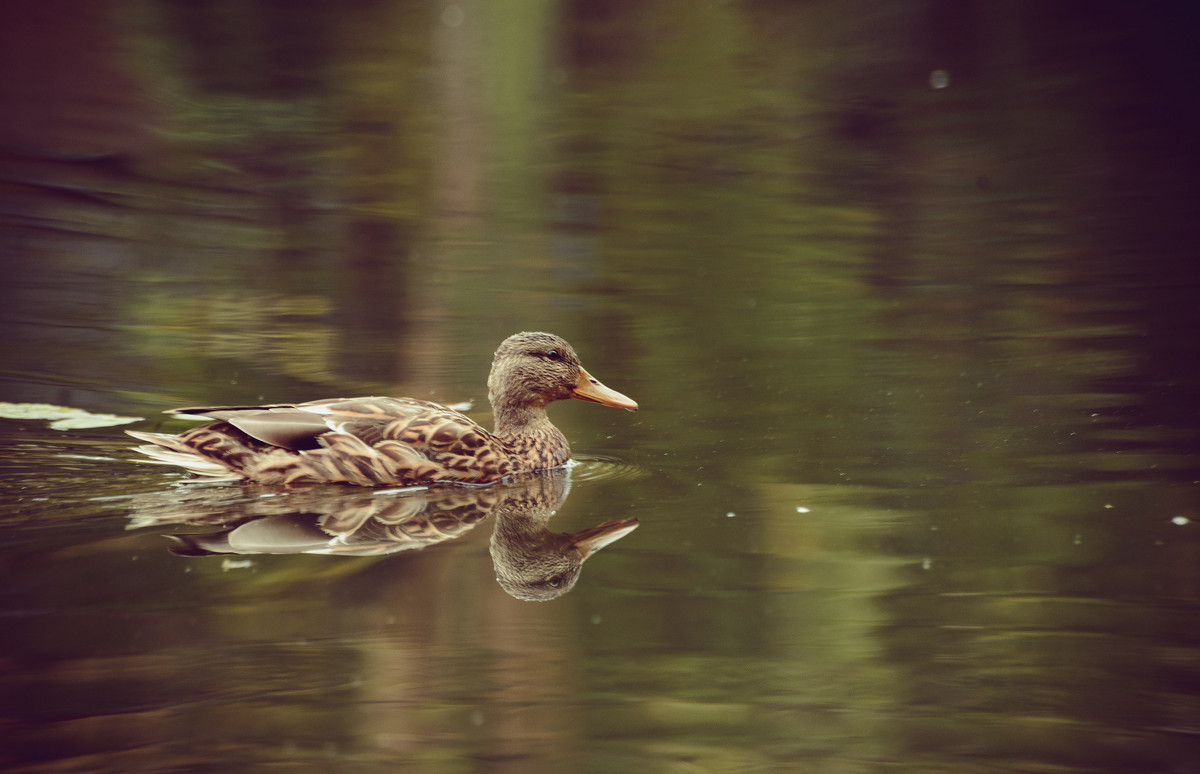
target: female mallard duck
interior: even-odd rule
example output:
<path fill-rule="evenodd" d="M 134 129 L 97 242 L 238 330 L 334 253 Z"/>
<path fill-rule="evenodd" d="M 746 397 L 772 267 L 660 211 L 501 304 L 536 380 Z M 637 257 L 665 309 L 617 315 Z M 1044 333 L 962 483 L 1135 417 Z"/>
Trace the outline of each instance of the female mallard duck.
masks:
<path fill-rule="evenodd" d="M 377 397 L 321 400 L 291 405 L 175 409 L 167 413 L 220 420 L 176 435 L 126 431 L 149 444 L 135 449 L 162 463 L 182 466 L 191 472 L 226 480 L 242 479 L 265 484 L 345 483 L 363 485 L 488 484 L 516 475 L 559 467 L 570 459 L 569 443 L 546 415 L 547 404 L 572 397 L 636 412 L 638 404 L 590 376 L 567 341 L 548 333 L 527 332 L 508 337 L 496 352 L 488 381 L 489 399 L 495 415 L 495 431 L 490 432 L 460 413 L 440 405 L 416 399 Z"/>

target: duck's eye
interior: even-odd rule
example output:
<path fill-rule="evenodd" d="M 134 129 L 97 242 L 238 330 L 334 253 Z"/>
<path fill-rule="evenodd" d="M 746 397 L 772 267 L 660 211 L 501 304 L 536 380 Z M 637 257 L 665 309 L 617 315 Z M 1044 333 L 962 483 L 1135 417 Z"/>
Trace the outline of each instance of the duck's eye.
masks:
<path fill-rule="evenodd" d="M 559 588 L 562 583 L 562 576 L 554 576 L 548 580 L 548 584 L 553 588 Z"/>
<path fill-rule="evenodd" d="M 553 361 L 558 361 L 561 357 L 559 351 L 556 349 L 552 349 L 547 352 L 545 356 L 549 359 Z"/>

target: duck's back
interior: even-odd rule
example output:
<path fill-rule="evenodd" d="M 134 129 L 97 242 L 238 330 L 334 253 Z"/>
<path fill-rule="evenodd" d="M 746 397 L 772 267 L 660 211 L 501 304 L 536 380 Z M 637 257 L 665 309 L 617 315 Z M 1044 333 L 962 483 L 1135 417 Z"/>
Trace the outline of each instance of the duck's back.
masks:
<path fill-rule="evenodd" d="M 139 449 L 161 460 L 209 475 L 244 478 L 266 484 L 347 483 L 363 485 L 414 485 L 445 482 L 484 484 L 530 469 L 504 442 L 461 413 L 430 402 L 402 398 L 370 397 L 253 407 L 208 407 L 181 409 L 174 413 L 218 420 L 175 436 L 134 432 L 135 436 L 156 445 Z"/>

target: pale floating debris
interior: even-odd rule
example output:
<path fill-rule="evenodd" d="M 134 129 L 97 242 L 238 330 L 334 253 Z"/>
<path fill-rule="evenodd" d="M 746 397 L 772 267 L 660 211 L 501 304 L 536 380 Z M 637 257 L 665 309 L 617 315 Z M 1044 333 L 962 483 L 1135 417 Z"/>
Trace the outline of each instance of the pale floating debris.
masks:
<path fill-rule="evenodd" d="M 947 70 L 941 69 L 936 69 L 931 72 L 929 78 L 929 83 L 932 89 L 943 89 L 948 87 L 950 83 L 950 76 Z"/>
<path fill-rule="evenodd" d="M 250 559 L 243 559 L 237 560 L 228 558 L 223 560 L 222 565 L 222 570 L 226 572 L 232 570 L 236 570 L 252 568 L 254 565 L 254 561 Z"/>
<path fill-rule="evenodd" d="M 50 404 L 32 403 L 12 403 L 0 402 L 0 418 L 19 419 L 33 419 L 52 420 L 49 428 L 60 431 L 114 426 L 140 421 L 143 417 L 126 417 L 109 414 L 94 414 L 86 410 Z"/>
<path fill-rule="evenodd" d="M 929 558 L 924 558 L 921 563 L 922 570 L 930 570 L 932 566 L 932 560 Z"/>
<path fill-rule="evenodd" d="M 1103 507 L 1106 509 L 1113 509 L 1114 505 L 1110 503 L 1106 503 Z"/>
<path fill-rule="evenodd" d="M 807 513 L 811 512 L 808 507 L 800 506 L 796 506 L 795 512 L 800 513 Z"/>
<path fill-rule="evenodd" d="M 730 511 L 726 513 L 726 518 L 734 518 L 736 514 L 732 511 Z"/>
<path fill-rule="evenodd" d="M 463 412 L 469 411 L 473 408 L 474 402 L 473 400 L 468 400 L 456 403 L 448 404 L 444 406 L 454 411 Z"/>
<path fill-rule="evenodd" d="M 1190 523 L 1190 519 L 1186 517 L 1181 515 L 1177 515 L 1172 518 L 1171 521 L 1174 525 L 1179 526 L 1184 526 Z"/>
<path fill-rule="evenodd" d="M 1079 534 L 1075 534 L 1072 541 L 1074 545 L 1081 545 L 1083 541 L 1082 540 L 1082 536 Z"/>

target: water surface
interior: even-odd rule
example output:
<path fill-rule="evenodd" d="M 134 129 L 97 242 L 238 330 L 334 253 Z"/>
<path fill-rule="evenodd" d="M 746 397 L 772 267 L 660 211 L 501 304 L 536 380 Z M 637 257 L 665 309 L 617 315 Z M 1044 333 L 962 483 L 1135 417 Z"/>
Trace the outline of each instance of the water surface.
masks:
<path fill-rule="evenodd" d="M 1194 771 L 1200 764 L 1200 669 L 1196 240 L 1192 11 L 1176 6 L 827 2 L 540 2 L 228 4 L 61 0 L 60 7 L 3 10 L 2 238 L 5 267 L 1 398 L 141 417 L 138 430 L 182 431 L 163 409 L 381 394 L 474 404 L 472 415 L 487 424 L 486 373 L 498 341 L 518 330 L 549 330 L 569 338 L 594 376 L 640 402 L 637 415 L 573 401 L 550 409 L 581 460 L 545 529 L 559 535 L 634 517 L 640 525 L 589 559 L 571 586 L 545 603 L 520 600 L 496 582 L 494 507 L 439 523 L 454 535 L 373 557 L 254 552 L 180 557 L 164 535 L 213 532 L 260 517 L 349 518 L 406 495 L 289 492 L 190 482 L 185 474 L 136 462 L 120 427 L 57 431 L 40 419 L 0 420 L 0 725 L 0 759 L 9 771 L 249 770 L 414 771 Z"/>

